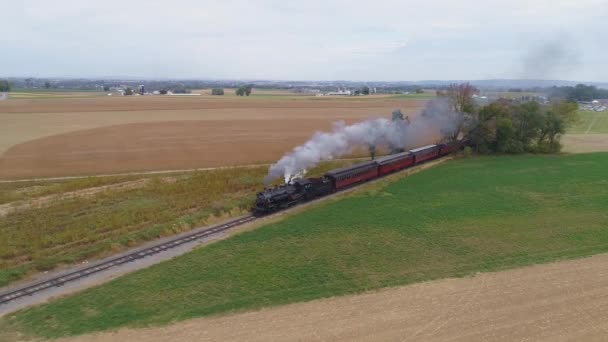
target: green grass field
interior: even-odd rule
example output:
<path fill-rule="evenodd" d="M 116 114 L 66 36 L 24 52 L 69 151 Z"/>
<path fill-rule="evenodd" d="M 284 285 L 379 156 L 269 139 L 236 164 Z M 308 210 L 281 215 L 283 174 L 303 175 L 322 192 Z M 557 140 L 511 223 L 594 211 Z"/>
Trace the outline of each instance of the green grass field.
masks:
<path fill-rule="evenodd" d="M 446 277 L 457 277 L 561 259 L 580 257 L 608 251 L 608 176 L 606 172 L 608 153 L 578 155 L 481 157 L 455 160 L 391 183 L 384 181 L 338 199 L 329 201 L 275 223 L 218 242 L 185 255 L 49 304 L 28 309 L 2 319 L 0 324 L 7 330 L 45 337 L 56 337 L 124 327 L 164 324 L 189 318 L 309 300 Z"/>
<path fill-rule="evenodd" d="M 595 134 L 608 133 L 608 112 L 580 111 L 579 112 L 579 121 L 568 130 L 568 133 L 573 134 Z"/>

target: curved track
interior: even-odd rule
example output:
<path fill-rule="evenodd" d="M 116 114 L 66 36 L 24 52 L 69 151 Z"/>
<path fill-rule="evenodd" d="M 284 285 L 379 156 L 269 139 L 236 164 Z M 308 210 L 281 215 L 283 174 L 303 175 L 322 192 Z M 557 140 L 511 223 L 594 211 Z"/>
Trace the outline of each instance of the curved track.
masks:
<path fill-rule="evenodd" d="M 245 216 L 210 228 L 205 230 L 189 234 L 161 243 L 118 257 L 107 260 L 70 273 L 65 274 L 18 289 L 6 293 L 0 294 L 0 305 L 22 297 L 32 295 L 36 293 L 52 287 L 61 286 L 66 283 L 103 271 L 112 267 L 120 265 L 158 253 L 217 233 L 225 231 L 248 222 L 256 220 L 256 217 L 250 216 Z"/>
<path fill-rule="evenodd" d="M 164 242 L 124 255 L 100 262 L 82 269 L 58 276 L 30 285 L 4 293 L 0 293 L 0 306 L 19 298 L 32 295 L 47 289 L 64 285 L 66 283 L 81 279 L 110 268 L 131 262 L 199 239 L 236 227 L 248 222 L 254 221 L 258 217 L 250 216 L 244 216 L 204 230 L 186 234 Z M 354 187 L 381 179 L 389 175 L 386 175 L 361 183 L 359 183 L 337 191 L 339 192 L 346 191 Z M 313 200 L 313 202 L 333 195 L 330 194 Z M 424 163 L 414 165 L 405 169 L 406 170 L 426 163 L 427 161 L 422 162 Z M 446 156 L 433 159 L 438 160 L 445 159 Z"/>

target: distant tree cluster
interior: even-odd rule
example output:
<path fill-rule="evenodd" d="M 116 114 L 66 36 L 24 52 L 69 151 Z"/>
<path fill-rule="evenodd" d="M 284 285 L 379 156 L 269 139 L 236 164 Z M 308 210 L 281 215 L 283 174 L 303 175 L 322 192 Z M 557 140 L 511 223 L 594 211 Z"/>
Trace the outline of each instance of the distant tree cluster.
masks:
<path fill-rule="evenodd" d="M 239 86 L 241 87 L 237 88 L 236 92 L 235 92 L 237 96 L 250 96 L 250 95 L 252 91 L 253 85 L 245 85 L 243 86 Z"/>
<path fill-rule="evenodd" d="M 126 96 L 130 96 L 134 94 L 134 92 L 132 88 L 128 87 L 124 90 L 124 93 L 122 93 Z"/>
<path fill-rule="evenodd" d="M 224 89 L 222 88 L 213 88 L 211 92 L 211 95 L 215 95 L 220 96 L 224 95 Z"/>
<path fill-rule="evenodd" d="M 562 149 L 559 140 L 561 135 L 565 133 L 566 127 L 577 120 L 576 114 L 578 107 L 576 103 L 564 101 L 555 101 L 548 105 L 542 105 L 535 101 L 520 103 L 506 100 L 502 100 L 483 107 L 474 116 L 473 124 L 469 132 L 469 136 L 478 152 L 485 153 L 495 152 L 502 153 L 553 153 L 558 152 Z"/>
<path fill-rule="evenodd" d="M 187 87 L 181 86 L 176 86 L 172 91 L 172 93 L 177 94 L 187 94 L 191 93 L 191 90 L 186 88 Z"/>
<path fill-rule="evenodd" d="M 482 107 L 476 105 L 473 96 L 477 91 L 476 87 L 466 84 L 452 84 L 445 90 L 438 94 L 446 103 L 447 108 L 443 110 L 435 110 L 455 125 L 449 135 L 450 140 L 456 139 L 462 135 L 470 137 L 476 151 L 482 153 L 553 153 L 561 151 L 560 138 L 565 132 L 567 126 L 577 121 L 577 113 L 578 105 L 572 101 L 562 100 L 555 100 L 548 104 L 542 105 L 535 101 L 528 101 L 524 102 L 506 99 L 502 99 Z"/>
<path fill-rule="evenodd" d="M 0 80 L 0 92 L 9 92 L 11 88 L 10 87 L 10 82 L 9 84 L 8 80 Z"/>
<path fill-rule="evenodd" d="M 568 86 L 564 87 L 556 87 L 550 88 L 549 95 L 552 98 L 558 98 L 565 99 L 571 101 L 590 101 L 596 99 L 608 99 L 608 89 L 601 89 L 594 86 L 588 86 L 583 84 L 579 84 L 573 87 Z"/>

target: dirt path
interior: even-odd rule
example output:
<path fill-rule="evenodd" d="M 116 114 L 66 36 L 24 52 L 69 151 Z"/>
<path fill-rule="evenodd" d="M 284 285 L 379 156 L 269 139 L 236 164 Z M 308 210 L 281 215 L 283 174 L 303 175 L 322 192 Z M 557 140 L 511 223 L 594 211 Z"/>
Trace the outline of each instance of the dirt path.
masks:
<path fill-rule="evenodd" d="M 66 340 L 75 342 L 130 341 L 345 341 L 563 341 L 605 341 L 608 337 L 608 296 L 606 290 L 608 286 L 608 255 L 601 255 L 583 259 L 536 266 L 495 273 L 480 274 L 474 277 L 442 280 L 389 289 L 367 294 L 328 299 L 215 318 L 196 319 L 161 328 L 125 329 L 116 332 L 84 336 Z"/>
<path fill-rule="evenodd" d="M 608 134 L 567 134 L 562 137 L 561 142 L 563 146 L 562 152 L 575 153 L 604 152 L 608 151 Z"/>
<path fill-rule="evenodd" d="M 589 134 L 594 125 L 596 124 L 598 120 L 598 116 L 597 113 L 594 113 L 593 120 L 592 120 L 584 134 Z"/>

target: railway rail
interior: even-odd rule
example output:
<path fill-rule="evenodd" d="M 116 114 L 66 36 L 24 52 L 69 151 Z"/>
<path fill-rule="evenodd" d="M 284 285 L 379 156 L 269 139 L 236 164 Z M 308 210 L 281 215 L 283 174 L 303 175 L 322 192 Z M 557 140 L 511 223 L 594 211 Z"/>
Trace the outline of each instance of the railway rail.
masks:
<path fill-rule="evenodd" d="M 108 269 L 140 259 L 208 236 L 225 231 L 257 219 L 255 216 L 250 215 L 223 223 L 207 229 L 183 235 L 167 241 L 121 256 L 109 259 L 84 268 L 27 286 L 4 293 L 0 293 L 0 306 L 19 298 L 32 295 L 47 289 L 64 285 L 66 283 L 74 281 Z M 355 187 L 362 184 L 352 184 L 351 186 L 340 188 L 338 192 L 344 191 L 348 188 Z M 317 200 L 329 196 L 323 196 L 316 199 Z M 386 175 L 378 177 L 381 178 Z M 437 159 L 443 159 L 442 157 Z M 369 180 L 363 183 L 367 183 Z"/>
<path fill-rule="evenodd" d="M 108 269 L 113 267 L 137 260 L 208 236 L 225 231 L 248 222 L 258 219 L 253 216 L 245 216 L 204 230 L 184 235 L 177 238 L 142 249 L 122 256 L 113 258 L 87 267 L 82 269 L 65 274 L 8 292 L 0 294 L 0 305 L 10 302 L 21 297 L 30 296 L 34 294 L 50 288 L 64 285 L 65 283 L 74 281 Z"/>

